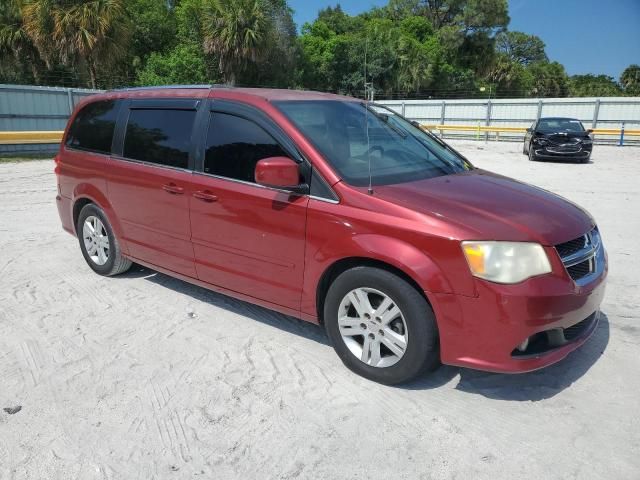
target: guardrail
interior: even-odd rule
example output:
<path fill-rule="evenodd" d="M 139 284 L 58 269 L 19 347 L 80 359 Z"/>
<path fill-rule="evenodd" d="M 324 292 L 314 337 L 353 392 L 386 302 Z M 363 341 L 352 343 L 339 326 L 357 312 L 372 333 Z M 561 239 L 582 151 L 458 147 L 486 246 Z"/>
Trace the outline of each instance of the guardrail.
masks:
<path fill-rule="evenodd" d="M 427 124 L 420 124 L 422 128 L 426 129 L 430 131 L 437 130 L 442 134 L 447 131 L 456 132 L 470 132 L 476 134 L 476 139 L 479 139 L 481 133 L 484 133 L 488 141 L 488 133 L 495 133 L 496 138 L 499 142 L 500 133 L 516 134 L 519 133 L 526 134 L 527 127 L 503 127 L 480 125 L 449 125 Z M 640 129 L 625 129 L 624 127 L 620 129 L 611 129 L 601 128 L 591 129 L 592 135 L 598 135 L 613 136 L 619 139 L 617 144 L 623 146 L 625 136 L 640 136 Z"/>
<path fill-rule="evenodd" d="M 0 145 L 37 144 L 51 144 L 60 143 L 64 132 L 62 131 L 5 131 L 0 133 Z M 479 125 L 449 125 L 421 124 L 422 127 L 431 131 L 436 130 L 443 132 L 449 131 L 454 132 L 469 132 L 476 133 L 478 137 L 482 133 L 495 133 L 498 140 L 500 133 L 525 133 L 527 129 L 524 127 L 503 127 Z M 620 144 L 623 144 L 623 138 L 627 136 L 640 136 L 640 129 L 592 129 L 593 135 L 600 135 L 615 136 L 620 138 Z"/>
<path fill-rule="evenodd" d="M 0 133 L 0 144 L 7 145 L 38 144 L 51 144 L 60 143 L 64 132 L 62 131 L 5 131 Z"/>

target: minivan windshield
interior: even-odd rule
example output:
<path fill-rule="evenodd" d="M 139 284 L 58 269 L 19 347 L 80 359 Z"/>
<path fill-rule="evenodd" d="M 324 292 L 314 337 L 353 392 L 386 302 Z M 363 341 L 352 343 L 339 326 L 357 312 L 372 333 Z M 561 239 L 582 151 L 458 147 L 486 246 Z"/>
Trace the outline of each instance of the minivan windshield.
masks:
<path fill-rule="evenodd" d="M 386 107 L 370 103 L 338 100 L 295 101 L 273 102 L 317 148 L 347 183 L 356 186 L 365 186 L 369 184 L 369 167 L 371 172 L 371 185 L 388 185 L 459 173 L 474 168 L 469 162 L 437 138 L 425 132 Z"/>

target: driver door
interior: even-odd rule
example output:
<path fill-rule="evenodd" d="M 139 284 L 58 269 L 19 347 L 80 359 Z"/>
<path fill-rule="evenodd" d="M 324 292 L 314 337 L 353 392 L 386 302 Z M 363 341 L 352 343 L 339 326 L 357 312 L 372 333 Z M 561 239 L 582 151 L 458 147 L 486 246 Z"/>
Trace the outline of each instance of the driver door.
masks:
<path fill-rule="evenodd" d="M 276 137 L 276 127 L 262 117 L 254 118 L 251 109 L 224 102 L 214 101 L 215 109 L 208 112 L 209 118 L 203 122 L 204 151 L 193 179 L 193 191 L 190 210 L 192 238 L 197 276 L 202 281 L 282 306 L 299 310 L 303 280 L 306 216 L 308 196 L 294 195 L 288 192 L 255 184 L 254 178 L 255 164 L 262 158 L 281 156 L 294 158 Z"/>

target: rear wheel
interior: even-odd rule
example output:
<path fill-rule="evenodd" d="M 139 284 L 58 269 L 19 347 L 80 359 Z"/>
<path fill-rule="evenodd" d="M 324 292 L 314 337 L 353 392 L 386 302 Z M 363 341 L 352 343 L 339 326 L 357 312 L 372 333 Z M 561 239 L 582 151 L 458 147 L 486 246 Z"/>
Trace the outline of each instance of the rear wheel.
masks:
<path fill-rule="evenodd" d="M 386 384 L 396 384 L 406 382 L 439 364 L 438 335 L 434 314 L 426 299 L 410 284 L 393 273 L 380 269 L 362 266 L 350 269 L 338 276 L 330 286 L 324 305 L 324 320 L 326 330 L 336 352 L 346 366 L 357 374 L 374 381 Z"/>
<path fill-rule="evenodd" d="M 88 204 L 82 208 L 78 217 L 76 228 L 77 235 L 82 253 L 87 263 L 96 273 L 107 276 L 117 275 L 126 271 L 131 267 L 132 262 L 122 255 L 118 241 L 108 220 L 103 210 L 94 204 Z"/>

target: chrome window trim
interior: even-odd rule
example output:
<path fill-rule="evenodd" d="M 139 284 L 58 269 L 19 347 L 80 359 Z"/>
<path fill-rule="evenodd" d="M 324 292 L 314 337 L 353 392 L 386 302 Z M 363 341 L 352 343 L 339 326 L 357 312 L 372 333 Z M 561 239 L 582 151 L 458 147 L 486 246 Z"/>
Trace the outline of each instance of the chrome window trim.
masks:
<path fill-rule="evenodd" d="M 340 204 L 340 201 L 338 200 L 330 199 L 313 195 L 308 195 L 310 199 L 311 199 L 328 203 L 333 204 Z"/>
<path fill-rule="evenodd" d="M 200 175 L 204 176 L 232 182 L 249 186 L 258 187 L 258 188 L 270 190 L 290 195 L 303 196 L 309 196 L 305 195 L 297 194 L 289 190 L 281 189 L 275 187 L 271 187 L 253 182 L 246 181 L 217 175 L 205 172 L 193 171 L 192 173 L 196 175 Z"/>
<path fill-rule="evenodd" d="M 184 168 L 161 164 L 132 158 L 111 154 L 113 155 L 109 155 L 110 159 L 118 161 L 123 161 L 142 165 L 162 168 L 192 174 L 195 172 L 188 168 Z"/>

